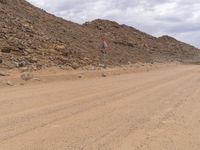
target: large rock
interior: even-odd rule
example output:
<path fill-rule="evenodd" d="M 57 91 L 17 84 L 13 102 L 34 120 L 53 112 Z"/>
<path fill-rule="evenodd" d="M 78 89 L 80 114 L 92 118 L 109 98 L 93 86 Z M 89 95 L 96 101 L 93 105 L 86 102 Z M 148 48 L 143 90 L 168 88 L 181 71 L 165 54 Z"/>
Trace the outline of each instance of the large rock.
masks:
<path fill-rule="evenodd" d="M 11 81 L 7 81 L 6 84 L 10 86 L 14 86 L 14 85 Z"/>
<path fill-rule="evenodd" d="M 102 73 L 102 77 L 106 77 L 108 76 L 104 73 Z"/>
<path fill-rule="evenodd" d="M 8 76 L 9 74 L 5 71 L 4 70 L 0 70 L 0 76 Z"/>
<path fill-rule="evenodd" d="M 33 78 L 33 74 L 29 72 L 25 72 L 21 74 L 21 79 L 27 81 L 32 79 Z"/>
<path fill-rule="evenodd" d="M 78 63 L 74 62 L 71 64 L 71 67 L 74 69 L 78 69 L 80 67 Z"/>
<path fill-rule="evenodd" d="M 7 0 L 0 0 L 0 3 L 5 4 L 7 4 Z"/>
<path fill-rule="evenodd" d="M 1 52 L 4 53 L 11 53 L 12 48 L 8 47 L 5 47 L 1 49 Z"/>

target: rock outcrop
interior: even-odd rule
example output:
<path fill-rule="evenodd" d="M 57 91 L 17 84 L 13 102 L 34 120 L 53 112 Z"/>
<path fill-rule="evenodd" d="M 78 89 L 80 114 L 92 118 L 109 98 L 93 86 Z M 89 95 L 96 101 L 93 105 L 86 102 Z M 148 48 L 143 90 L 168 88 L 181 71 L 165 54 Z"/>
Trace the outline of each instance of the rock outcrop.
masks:
<path fill-rule="evenodd" d="M 118 24 L 118 23 L 106 20 L 97 20 L 80 25 L 63 19 L 50 14 L 32 5 L 24 0 L 0 0 L 0 67 L 10 68 L 31 67 L 38 69 L 43 67 L 60 66 L 63 68 L 69 68 L 70 67 L 76 69 L 83 66 L 90 65 L 97 66 L 102 63 L 101 60 L 101 54 L 98 46 L 101 44 L 101 38 L 105 37 L 110 47 L 111 47 L 106 58 L 106 63 L 109 65 L 119 65 L 138 62 L 161 62 L 176 61 L 191 60 L 195 57 L 199 56 L 199 49 L 187 44 L 178 41 L 168 36 L 157 38 L 142 32 L 132 27 Z"/>

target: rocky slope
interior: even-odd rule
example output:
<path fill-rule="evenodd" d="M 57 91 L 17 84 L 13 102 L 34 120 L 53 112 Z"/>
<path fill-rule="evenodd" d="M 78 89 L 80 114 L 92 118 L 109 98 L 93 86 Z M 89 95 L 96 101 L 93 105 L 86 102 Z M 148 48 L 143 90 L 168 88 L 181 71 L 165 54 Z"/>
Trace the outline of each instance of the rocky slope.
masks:
<path fill-rule="evenodd" d="M 105 37 L 111 48 L 106 59 L 106 63 L 110 65 L 118 65 L 139 62 L 162 62 L 191 60 L 195 57 L 199 56 L 199 49 L 187 44 L 178 41 L 170 37 L 166 36 L 158 38 L 146 34 L 126 25 L 120 25 L 115 22 L 104 20 L 97 20 L 80 25 L 63 19 L 50 14 L 32 5 L 24 0 L 0 0 L 0 67 L 13 68 L 18 67 L 31 66 L 36 69 L 44 67 L 59 66 L 63 68 L 70 68 L 68 67 L 77 68 L 83 66 L 90 65 L 97 66 L 102 63 L 101 60 L 101 54 L 99 50 L 99 46 L 101 43 L 101 38 Z"/>

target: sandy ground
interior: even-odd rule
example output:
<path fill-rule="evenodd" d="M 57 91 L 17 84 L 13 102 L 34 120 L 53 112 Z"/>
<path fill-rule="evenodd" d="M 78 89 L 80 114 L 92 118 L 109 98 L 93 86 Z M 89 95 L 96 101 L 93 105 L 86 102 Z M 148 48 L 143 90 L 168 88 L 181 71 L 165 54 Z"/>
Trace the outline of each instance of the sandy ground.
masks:
<path fill-rule="evenodd" d="M 112 76 L 126 74 L 132 73 L 147 72 L 154 70 L 170 68 L 181 64 L 177 62 L 172 62 L 174 63 L 161 64 L 163 63 L 146 64 L 140 63 L 132 64 L 124 66 L 116 67 L 101 68 L 89 66 L 84 67 L 77 70 L 64 70 L 60 68 L 55 67 L 42 69 L 42 70 L 30 72 L 33 76 L 33 78 L 27 82 L 23 81 L 20 76 L 24 72 L 21 70 L 17 69 L 9 70 L 5 70 L 8 75 L 9 76 L 1 77 L 0 75 L 0 88 L 8 86 L 8 87 L 11 86 L 6 83 L 11 82 L 13 86 L 30 85 L 39 83 L 40 85 L 42 81 L 44 83 L 63 81 L 70 80 L 74 80 L 81 79 L 102 77 L 102 74 L 105 74 L 107 76 Z M 1 72 L 1 67 L 0 70 Z"/>
<path fill-rule="evenodd" d="M 134 73 L 123 74 L 115 76 L 111 75 L 106 77 L 84 78 L 76 80 L 59 80 L 55 75 L 54 82 L 40 82 L 36 84 L 31 84 L 23 86 L 1 87 L 0 90 L 0 150 L 199 150 L 200 148 L 200 82 L 200 66 L 194 65 L 178 65 L 162 69 L 156 69 L 151 71 Z"/>

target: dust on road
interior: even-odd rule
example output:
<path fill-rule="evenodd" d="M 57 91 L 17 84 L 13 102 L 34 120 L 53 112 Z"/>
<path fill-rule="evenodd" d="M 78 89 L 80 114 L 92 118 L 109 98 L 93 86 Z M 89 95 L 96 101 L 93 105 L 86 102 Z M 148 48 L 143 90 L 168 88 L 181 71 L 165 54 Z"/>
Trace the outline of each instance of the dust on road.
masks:
<path fill-rule="evenodd" d="M 137 73 L 118 75 L 120 76 L 109 76 L 105 78 L 88 78 L 80 80 L 51 82 L 43 84 L 35 84 L 26 86 L 3 88 L 0 89 L 0 150 L 96 150 L 162 150 L 199 150 L 200 146 L 200 85 L 200 70 L 199 66 L 191 65 L 184 66 L 178 65 L 177 67 Z"/>

